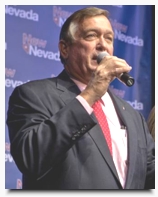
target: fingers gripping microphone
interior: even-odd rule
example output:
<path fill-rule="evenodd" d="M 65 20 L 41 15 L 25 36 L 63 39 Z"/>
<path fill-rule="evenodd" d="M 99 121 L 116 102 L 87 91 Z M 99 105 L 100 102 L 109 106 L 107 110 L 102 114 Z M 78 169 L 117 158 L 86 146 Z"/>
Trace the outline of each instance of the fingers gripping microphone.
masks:
<path fill-rule="evenodd" d="M 126 74 L 125 72 L 121 74 L 119 78 L 123 83 L 130 87 L 133 86 L 134 82 L 135 82 L 133 77 L 131 77 L 127 72 Z M 102 52 L 98 55 L 97 60 L 98 65 L 102 60 L 103 58 L 109 55 L 107 52 Z"/>

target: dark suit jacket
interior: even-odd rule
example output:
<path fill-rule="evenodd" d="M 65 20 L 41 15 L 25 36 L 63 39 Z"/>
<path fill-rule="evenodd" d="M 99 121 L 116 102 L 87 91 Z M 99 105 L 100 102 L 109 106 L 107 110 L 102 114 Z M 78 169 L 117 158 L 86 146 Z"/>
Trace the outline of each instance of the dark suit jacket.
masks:
<path fill-rule="evenodd" d="M 117 172 L 108 148 L 105 139 L 94 115 L 89 115 L 85 109 L 75 97 L 80 93 L 78 88 L 68 76 L 64 70 L 57 78 L 52 78 L 34 81 L 22 85 L 16 88 L 10 98 L 9 105 L 7 123 L 9 130 L 9 134 L 11 145 L 11 153 L 19 169 L 23 175 L 23 189 L 53 189 L 57 190 L 86 189 L 122 189 Z M 154 152 L 154 142 L 149 132 L 146 124 L 141 114 L 136 111 L 127 103 L 113 94 L 109 91 L 121 122 L 127 127 L 128 143 L 128 171 L 125 189 L 149 189 L 154 188 L 155 171 Z"/>

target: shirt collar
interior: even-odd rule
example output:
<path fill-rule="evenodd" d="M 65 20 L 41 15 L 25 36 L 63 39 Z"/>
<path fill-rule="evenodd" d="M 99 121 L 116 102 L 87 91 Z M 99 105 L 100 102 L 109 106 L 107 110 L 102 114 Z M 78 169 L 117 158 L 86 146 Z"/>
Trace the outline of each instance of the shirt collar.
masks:
<path fill-rule="evenodd" d="M 70 79 L 73 80 L 76 85 L 77 85 L 81 92 L 85 89 L 87 85 L 73 78 Z M 106 99 L 109 95 L 108 96 L 108 92 L 106 92 L 101 98 L 100 100 L 103 105 L 105 106 L 105 101 Z"/>
<path fill-rule="evenodd" d="M 79 81 L 73 78 L 70 79 L 73 80 L 76 85 L 77 85 L 81 92 L 85 89 L 87 85 L 82 83 L 82 82 Z"/>

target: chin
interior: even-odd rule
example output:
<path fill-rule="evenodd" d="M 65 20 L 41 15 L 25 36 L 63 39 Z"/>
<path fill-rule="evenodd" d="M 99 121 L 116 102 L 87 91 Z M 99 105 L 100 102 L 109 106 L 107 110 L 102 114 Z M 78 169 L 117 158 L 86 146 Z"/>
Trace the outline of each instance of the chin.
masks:
<path fill-rule="evenodd" d="M 99 65 L 93 65 L 91 68 L 92 71 L 95 71 L 98 66 Z"/>

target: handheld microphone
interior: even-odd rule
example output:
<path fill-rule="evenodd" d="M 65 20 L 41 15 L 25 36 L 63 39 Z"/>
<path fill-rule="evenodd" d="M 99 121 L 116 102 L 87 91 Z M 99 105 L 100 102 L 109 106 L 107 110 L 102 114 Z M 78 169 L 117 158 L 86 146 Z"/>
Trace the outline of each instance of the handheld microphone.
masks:
<path fill-rule="evenodd" d="M 129 75 L 129 74 L 125 72 L 123 73 L 119 76 L 119 78 L 125 85 L 126 85 L 130 87 L 133 86 L 134 82 L 135 82 L 134 78 Z M 109 55 L 107 52 L 102 52 L 98 55 L 97 60 L 98 65 L 102 60 L 103 58 Z"/>

